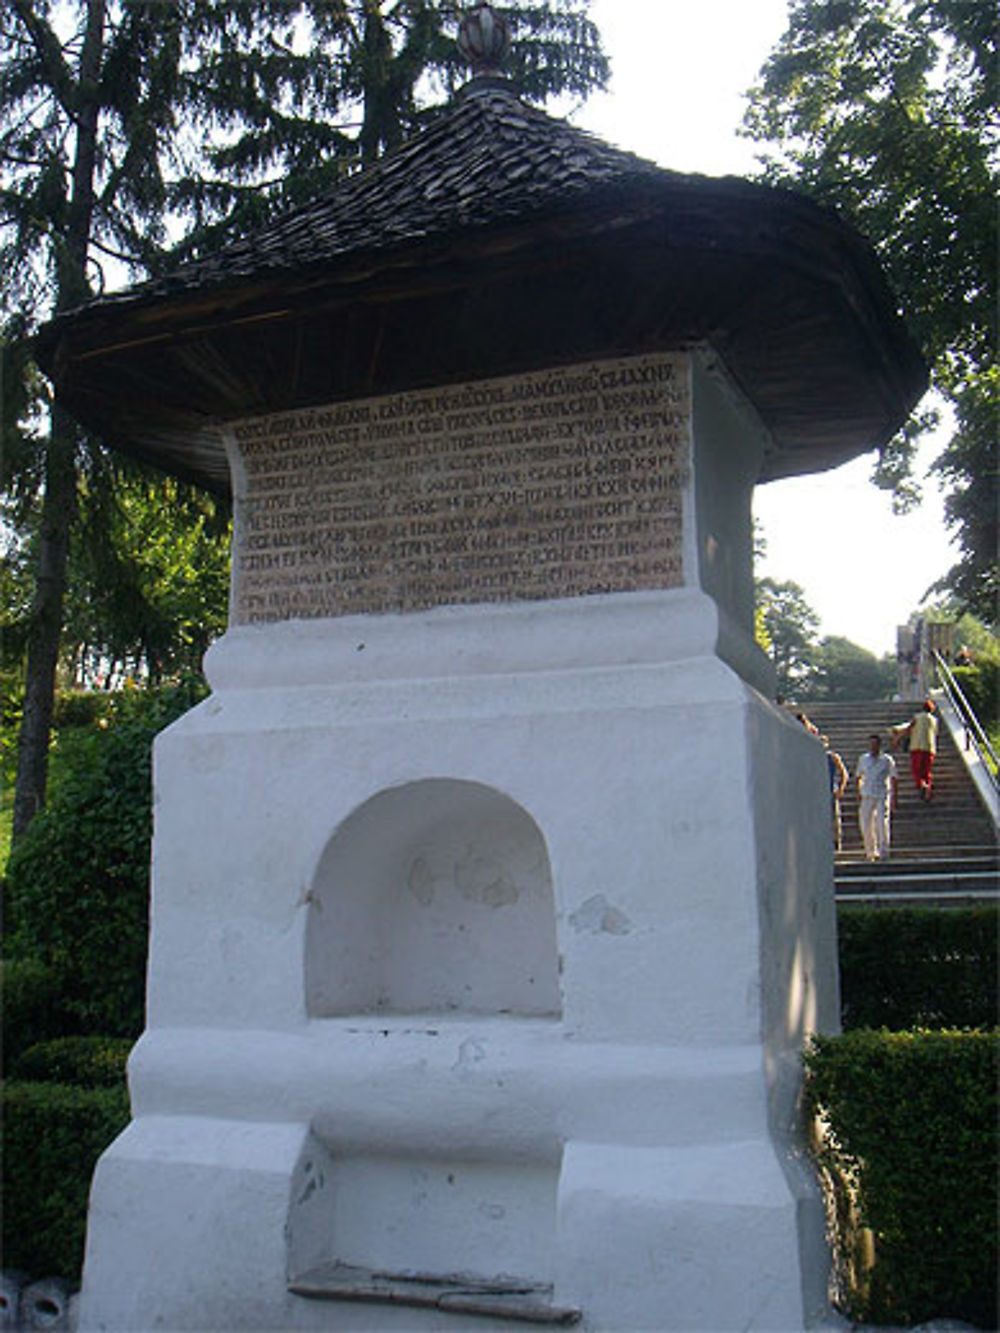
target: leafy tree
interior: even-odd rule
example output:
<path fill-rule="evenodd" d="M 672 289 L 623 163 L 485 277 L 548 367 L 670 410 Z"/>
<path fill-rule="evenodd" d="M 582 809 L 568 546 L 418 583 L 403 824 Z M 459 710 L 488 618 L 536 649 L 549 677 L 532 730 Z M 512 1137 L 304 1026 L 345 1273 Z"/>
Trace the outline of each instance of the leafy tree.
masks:
<path fill-rule="evenodd" d="M 816 649 L 814 638 L 820 619 L 807 603 L 802 586 L 792 581 L 777 581 L 766 577 L 756 581 L 757 617 L 761 627 L 759 634 L 765 637 L 776 670 L 778 693 L 785 697 L 798 697 L 814 666 Z"/>
<path fill-rule="evenodd" d="M 47 395 L 25 353 L 25 336 L 47 313 L 73 308 L 125 272 L 139 276 L 208 248 L 316 191 L 352 166 L 371 160 L 436 111 L 465 74 L 451 38 L 457 10 L 453 0 L 278 0 L 223 5 L 214 0 L 174 0 L 169 4 L 120 0 L 8 0 L 0 9 L 0 287 L 10 317 L 0 339 L 4 356 L 4 404 L 20 427 L 0 478 L 6 492 L 33 510 L 28 524 L 37 554 L 33 602 L 26 633 L 26 681 L 14 821 L 19 835 L 44 803 L 49 735 L 75 521 L 82 515 L 97 536 L 90 555 L 112 549 L 100 521 L 116 509 L 104 492 L 118 477 L 98 444 L 86 438 Z M 608 68 L 584 0 L 524 0 L 508 9 L 518 41 L 511 71 L 528 97 L 584 92 L 605 81 Z M 142 582 L 120 545 L 102 569 L 124 578 L 118 589 Z M 104 588 L 101 605 L 123 611 L 129 601 Z M 153 627 L 146 623 L 133 630 L 155 657 Z M 165 248 L 170 231 L 186 238 L 172 255 Z"/>
<path fill-rule="evenodd" d="M 908 618 L 908 624 L 913 627 L 921 620 L 931 623 L 944 623 L 953 625 L 953 642 L 956 652 L 963 644 L 977 660 L 1000 662 L 1000 636 L 991 627 L 969 612 L 964 610 L 962 604 L 958 599 L 952 597 L 931 602 L 912 612 Z"/>
<path fill-rule="evenodd" d="M 110 681 L 124 673 L 156 683 L 169 676 L 199 671 L 206 648 L 225 629 L 229 578 L 229 525 L 212 499 L 169 478 L 152 479 L 139 476 L 96 487 L 87 477 L 81 489 L 86 500 L 74 535 L 63 637 L 63 655 L 75 683 L 94 684 L 96 675 Z"/>
<path fill-rule="evenodd" d="M 996 562 L 998 498 L 996 443 L 1000 421 L 1000 372 L 997 368 L 997 314 L 998 54 L 996 7 L 976 0 L 792 0 L 787 28 L 751 91 L 744 132 L 767 147 L 762 159 L 767 179 L 794 186 L 842 209 L 875 244 L 932 368 L 933 384 L 955 409 L 956 431 L 935 466 L 949 490 L 945 513 L 956 531 L 962 559 L 941 582 L 979 615 L 995 624 L 998 583 Z M 915 440 L 934 419 L 934 411 L 918 413 L 882 453 L 876 477 L 906 503 L 915 497 L 909 477 Z"/>
<path fill-rule="evenodd" d="M 872 653 L 841 636 L 826 636 L 820 642 L 815 652 L 811 672 L 804 691 L 800 691 L 799 698 L 817 701 L 847 701 L 878 700 L 891 698 L 897 686 L 897 669 L 894 660 L 889 657 L 878 658 Z"/>

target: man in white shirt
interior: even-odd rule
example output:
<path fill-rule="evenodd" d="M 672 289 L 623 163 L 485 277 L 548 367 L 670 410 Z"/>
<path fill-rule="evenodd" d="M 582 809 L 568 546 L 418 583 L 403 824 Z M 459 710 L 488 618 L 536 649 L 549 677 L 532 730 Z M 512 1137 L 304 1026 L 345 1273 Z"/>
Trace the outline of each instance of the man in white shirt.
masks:
<path fill-rule="evenodd" d="M 890 818 L 896 807 L 898 786 L 895 763 L 891 756 L 881 752 L 881 737 L 873 733 L 869 738 L 869 751 L 859 757 L 856 767 L 859 798 L 859 821 L 867 859 L 873 862 L 888 857 L 890 841 Z"/>

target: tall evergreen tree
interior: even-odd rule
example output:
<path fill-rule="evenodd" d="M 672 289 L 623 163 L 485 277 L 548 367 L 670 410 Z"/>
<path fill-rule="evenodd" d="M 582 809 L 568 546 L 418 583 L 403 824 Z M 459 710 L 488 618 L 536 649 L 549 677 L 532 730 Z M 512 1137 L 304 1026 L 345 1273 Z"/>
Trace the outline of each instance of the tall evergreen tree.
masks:
<path fill-rule="evenodd" d="M 467 76 L 453 41 L 460 9 L 454 0 L 174 0 L 7 0 L 0 10 L 0 269 L 5 312 L 4 361 L 23 387 L 30 373 L 21 337 L 51 312 L 70 309 L 125 275 L 140 276 L 207 249 L 315 192 L 339 174 L 372 160 L 431 116 Z M 35 592 L 27 640 L 26 689 L 14 814 L 15 836 L 44 804 L 47 750 L 74 525 L 85 508 L 91 520 L 116 508 L 101 491 L 115 475 L 96 442 L 84 439 L 56 402 L 48 402 L 48 430 L 31 421 L 5 455 L 3 483 L 7 493 L 29 494 L 38 482 Z M 526 0 L 504 8 L 517 42 L 510 72 L 526 96 L 539 100 L 565 91 L 581 95 L 605 81 L 608 67 L 584 0 Z M 167 238 L 179 235 L 181 244 L 168 251 Z"/>
<path fill-rule="evenodd" d="M 991 624 L 996 621 L 998 482 L 996 446 L 1000 424 L 1000 371 L 997 366 L 997 189 L 1000 166 L 998 23 L 996 6 L 985 0 L 791 0 L 788 26 L 751 92 L 745 132 L 764 146 L 763 166 L 768 179 L 805 190 L 848 214 L 875 245 L 932 368 L 933 383 L 954 408 L 956 430 L 935 467 L 947 485 L 946 515 L 955 529 L 963 559 L 942 582 Z M 934 417 L 925 410 L 883 451 L 877 477 L 906 501 L 914 442 Z"/>

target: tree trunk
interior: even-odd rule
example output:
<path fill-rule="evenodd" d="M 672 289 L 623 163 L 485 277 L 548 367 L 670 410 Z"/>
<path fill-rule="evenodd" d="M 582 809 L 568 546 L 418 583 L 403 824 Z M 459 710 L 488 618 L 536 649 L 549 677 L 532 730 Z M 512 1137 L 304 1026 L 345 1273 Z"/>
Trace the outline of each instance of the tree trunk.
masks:
<path fill-rule="evenodd" d="M 45 804 L 49 741 L 54 703 L 56 675 L 61 634 L 69 541 L 76 510 L 76 480 L 74 428 L 59 408 L 53 410 L 51 435 L 46 454 L 45 487 L 42 511 L 38 565 L 27 652 L 26 688 L 18 746 L 18 763 L 11 835 L 15 841 Z"/>
<path fill-rule="evenodd" d="M 380 0 L 365 0 L 363 38 L 363 120 L 359 134 L 362 162 L 366 167 L 377 160 L 385 146 L 399 136 L 396 132 L 397 112 L 392 103 L 392 96 L 389 88 L 391 63 L 393 58 L 392 43 L 383 18 Z"/>
<path fill-rule="evenodd" d="M 50 739 L 71 532 L 76 515 L 76 428 L 56 402 L 52 410 L 50 439 L 47 448 L 36 585 L 28 641 L 25 699 L 18 745 L 18 761 L 11 838 L 16 841 L 45 803 Z M 86 24 L 75 91 L 76 137 L 65 244 L 58 259 L 56 309 L 65 311 L 89 296 L 86 273 L 93 213 L 98 131 L 100 113 L 99 78 L 103 50 L 106 0 L 88 0 Z"/>

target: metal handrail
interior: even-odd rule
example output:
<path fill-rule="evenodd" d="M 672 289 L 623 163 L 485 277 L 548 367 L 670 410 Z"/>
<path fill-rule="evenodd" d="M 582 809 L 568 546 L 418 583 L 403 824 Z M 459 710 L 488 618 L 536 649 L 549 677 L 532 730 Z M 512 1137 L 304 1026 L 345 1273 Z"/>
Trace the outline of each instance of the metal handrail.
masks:
<path fill-rule="evenodd" d="M 970 743 L 975 747 L 996 791 L 1000 796 L 1000 762 L 971 705 L 966 698 L 949 666 L 940 653 L 935 650 L 933 658 L 942 687 L 962 720 L 966 735 L 966 749 L 970 749 Z"/>

